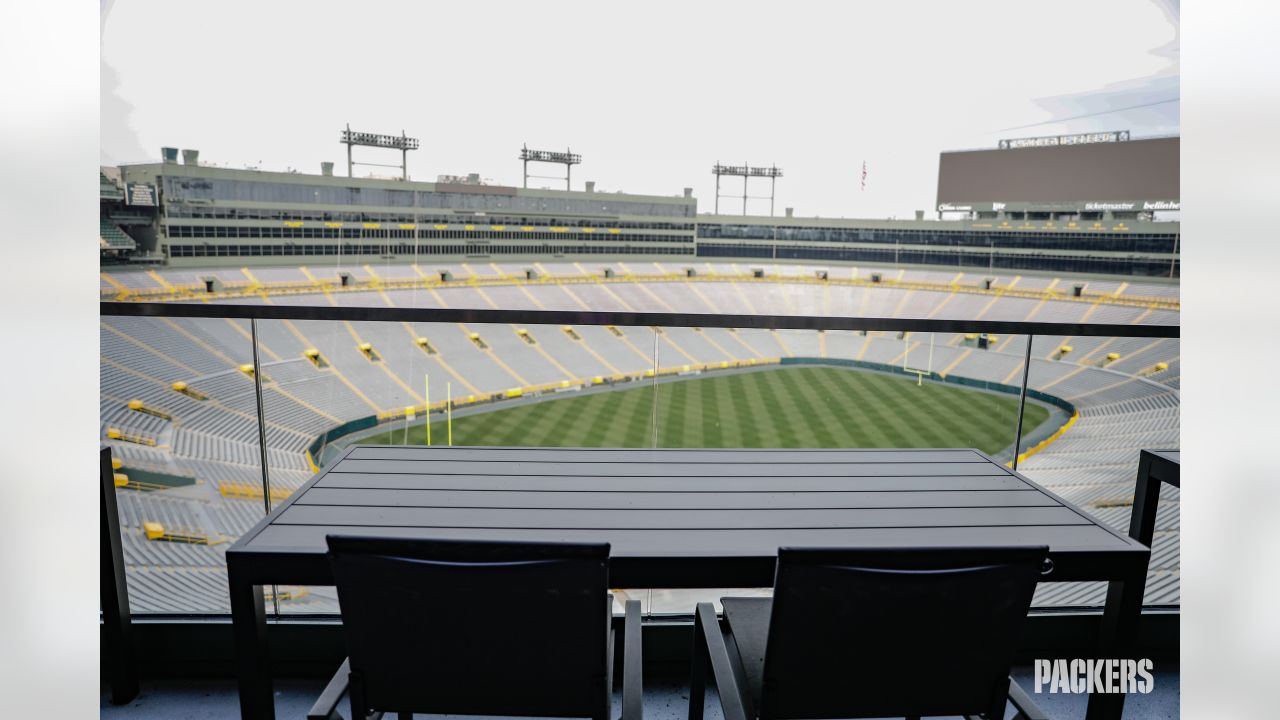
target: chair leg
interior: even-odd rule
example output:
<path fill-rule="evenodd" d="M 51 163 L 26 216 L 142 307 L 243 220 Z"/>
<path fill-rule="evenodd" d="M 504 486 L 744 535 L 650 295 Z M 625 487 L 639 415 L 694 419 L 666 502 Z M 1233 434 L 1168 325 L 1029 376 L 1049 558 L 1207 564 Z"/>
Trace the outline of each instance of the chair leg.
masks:
<path fill-rule="evenodd" d="M 643 683 L 641 606 L 638 600 L 628 600 L 625 605 L 625 612 L 623 656 L 622 720 L 643 720 Z"/>
<path fill-rule="evenodd" d="M 350 704 L 350 715 L 353 720 L 358 720 L 362 718 L 367 718 L 369 714 L 367 711 L 368 706 L 366 702 L 362 679 L 359 674 L 353 672 L 348 674 L 348 696 Z"/>
<path fill-rule="evenodd" d="M 723 714 L 724 720 L 748 720 L 747 711 L 749 700 L 745 695 L 745 688 L 740 687 L 737 677 L 738 673 L 730 656 L 714 607 L 711 603 L 698 603 L 696 610 L 697 614 L 695 620 L 702 628 L 706 651 L 716 685 Z"/>
<path fill-rule="evenodd" d="M 344 660 L 308 713 L 307 720 L 343 720 L 341 714 L 337 712 L 337 707 L 342 696 L 347 690 L 349 671 L 349 658 Z"/>
<path fill-rule="evenodd" d="M 690 694 L 689 699 L 688 720 L 702 720 L 704 708 L 706 675 L 707 666 L 710 662 L 707 647 L 707 640 L 701 624 L 695 613 L 693 638 L 691 658 Z"/>
<path fill-rule="evenodd" d="M 1011 678 L 1009 687 L 1008 696 L 1017 711 L 1014 719 L 1021 720 L 1048 720 L 1048 715 L 1043 711 L 1017 682 Z"/>

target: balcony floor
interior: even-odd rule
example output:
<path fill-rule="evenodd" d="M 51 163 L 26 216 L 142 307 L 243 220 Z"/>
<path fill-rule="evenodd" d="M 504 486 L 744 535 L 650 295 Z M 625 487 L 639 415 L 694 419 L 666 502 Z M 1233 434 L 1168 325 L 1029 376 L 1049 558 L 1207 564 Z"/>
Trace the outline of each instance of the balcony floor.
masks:
<path fill-rule="evenodd" d="M 236 685 L 232 679 L 164 679 L 144 682 L 141 695 L 128 705 L 114 706 L 109 703 L 107 689 L 103 687 L 100 720 L 235 720 L 239 718 Z M 1143 720 L 1179 719 L 1180 679 L 1178 669 L 1154 673 L 1155 689 L 1149 695 L 1132 695 L 1126 700 L 1125 717 Z M 687 711 L 688 688 L 681 680 L 671 678 L 646 679 L 644 710 L 646 720 L 685 720 Z M 282 679 L 275 682 L 277 717 L 283 719 L 303 718 L 325 683 L 319 680 Z M 1087 695 L 1035 695 L 1036 701 L 1049 716 L 1056 719 L 1084 718 Z M 723 720 L 715 690 L 711 686 L 707 693 L 705 720 Z M 1032 690 L 1032 668 L 1025 666 L 1015 668 L 1014 675 L 1028 692 Z M 614 718 L 621 714 L 621 694 L 615 691 Z M 1009 705 L 1006 717 L 1013 717 L 1013 708 Z M 347 713 L 344 699 L 341 711 L 345 718 Z"/>

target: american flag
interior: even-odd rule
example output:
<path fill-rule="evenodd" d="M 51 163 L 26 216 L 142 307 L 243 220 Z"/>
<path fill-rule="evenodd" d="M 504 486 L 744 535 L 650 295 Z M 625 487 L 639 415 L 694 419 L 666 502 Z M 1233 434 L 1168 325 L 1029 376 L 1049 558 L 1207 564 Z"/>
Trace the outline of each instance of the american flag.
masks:
<path fill-rule="evenodd" d="M 866 161 L 864 160 L 862 165 L 861 180 L 861 190 L 865 191 L 866 187 L 867 177 L 868 173 Z"/>

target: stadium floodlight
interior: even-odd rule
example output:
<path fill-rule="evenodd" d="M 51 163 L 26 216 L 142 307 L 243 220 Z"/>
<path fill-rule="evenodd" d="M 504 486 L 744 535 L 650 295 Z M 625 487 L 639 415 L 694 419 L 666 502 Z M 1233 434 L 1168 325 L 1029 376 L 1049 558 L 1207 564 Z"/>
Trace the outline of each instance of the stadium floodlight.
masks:
<path fill-rule="evenodd" d="M 1124 142 L 1130 140 L 1130 130 L 1051 136 L 1044 136 L 1027 138 L 1005 139 L 998 140 L 998 149 L 1012 149 L 1034 147 L 1047 147 L 1101 143 Z"/>
<path fill-rule="evenodd" d="M 567 149 L 563 152 L 555 151 L 531 150 L 524 145 L 518 158 L 523 162 L 523 187 L 528 188 L 527 182 L 530 177 L 546 179 L 561 179 L 557 177 L 531 176 L 528 172 L 528 163 L 535 162 L 564 165 L 566 169 L 566 190 L 570 190 L 571 174 L 571 166 L 582 163 L 582 156 Z"/>
<path fill-rule="evenodd" d="M 770 182 L 770 217 L 774 215 L 774 207 L 776 179 L 783 176 L 782 170 L 772 165 L 768 167 L 744 165 L 738 166 L 724 165 L 718 162 L 713 165 L 712 173 L 716 176 L 716 192 L 715 211 L 718 215 L 718 201 L 721 197 L 720 188 L 720 177 L 725 176 L 738 176 L 743 177 L 743 215 L 747 215 L 748 185 L 749 179 L 753 177 L 768 178 Z M 763 199 L 762 195 L 757 199 Z"/>
<path fill-rule="evenodd" d="M 355 164 L 383 167 L 399 167 L 402 172 L 402 179 L 407 180 L 407 151 L 419 149 L 419 139 L 406 136 L 403 130 L 401 136 L 352 131 L 348 123 L 346 128 L 342 133 L 341 143 L 347 145 L 348 169 L 348 177 L 353 177 L 353 168 Z M 352 147 L 361 146 L 385 149 L 399 150 L 402 154 L 402 162 L 398 165 L 391 165 L 376 163 L 358 163 L 353 161 Z"/>

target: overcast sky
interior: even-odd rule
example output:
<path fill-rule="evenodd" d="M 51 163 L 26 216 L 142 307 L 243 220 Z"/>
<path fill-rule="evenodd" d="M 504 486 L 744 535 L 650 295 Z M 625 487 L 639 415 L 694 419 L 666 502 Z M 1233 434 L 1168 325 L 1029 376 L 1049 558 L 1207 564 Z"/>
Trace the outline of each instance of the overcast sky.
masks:
<path fill-rule="evenodd" d="M 786 172 L 777 187 L 777 214 L 788 205 L 804 216 L 905 217 L 934 205 L 939 151 L 993 146 L 998 138 L 1128 128 L 1137 136 L 1178 133 L 1178 3 L 1168 0 L 812 3 L 750 2 L 402 2 L 102 0 L 102 163 L 158 161 L 161 145 L 200 149 L 202 160 L 238 167 L 318 172 L 320 160 L 334 160 L 342 173 L 345 150 L 337 141 L 342 127 L 421 138 L 421 149 L 410 153 L 410 176 L 417 181 L 474 171 L 498 184 L 520 185 L 519 147 L 574 150 L 585 157 L 574 173 L 574 187 L 595 179 L 598 190 L 674 195 L 691 185 L 705 213 L 714 203 L 713 162 L 772 164 Z M 741 212 L 741 180 L 726 179 L 721 204 L 721 212 Z M 395 162 L 396 154 L 369 151 L 366 160 Z M 751 203 L 750 214 L 768 214 L 768 201 Z M 862 162 L 869 168 L 866 190 L 859 188 Z M 768 194 L 764 181 L 751 194 Z"/>

